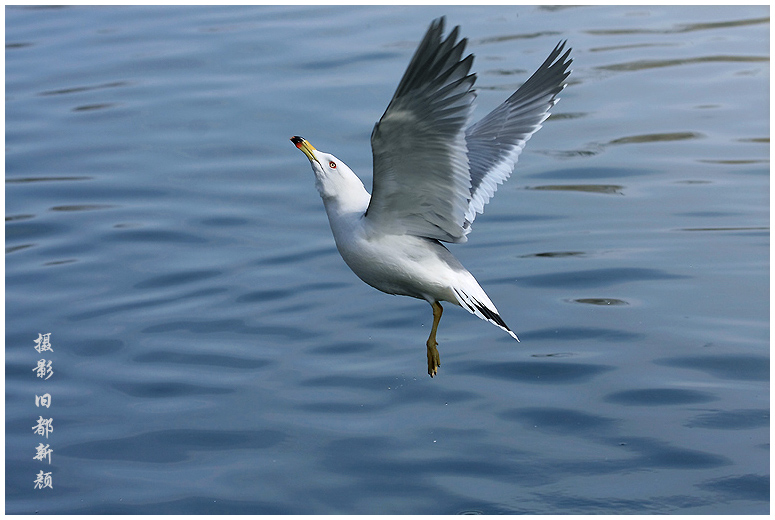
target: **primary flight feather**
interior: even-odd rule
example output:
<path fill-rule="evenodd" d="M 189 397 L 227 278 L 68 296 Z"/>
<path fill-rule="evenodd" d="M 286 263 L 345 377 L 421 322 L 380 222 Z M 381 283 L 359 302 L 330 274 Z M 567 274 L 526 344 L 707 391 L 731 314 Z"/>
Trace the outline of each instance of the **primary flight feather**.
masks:
<path fill-rule="evenodd" d="M 429 376 L 435 376 L 440 365 L 436 335 L 442 312 L 441 301 L 451 302 L 498 326 L 519 341 L 476 280 L 441 242 L 465 242 L 476 214 L 481 213 L 499 185 L 509 177 L 527 140 L 541 127 L 570 73 L 570 48 L 563 53 L 565 42 L 558 44 L 541 66 L 513 95 L 477 123 L 468 126 L 476 94 L 473 88 L 476 76 L 470 72 L 474 55 L 463 56 L 467 39 L 458 40 L 458 26 L 444 39 L 444 17 L 433 21 L 408 66 L 389 105 L 372 132 L 373 188 L 370 196 L 357 176 L 335 156 L 317 150 L 302 137 L 295 136 L 290 140 L 309 158 L 338 249 L 348 266 L 366 283 L 386 293 L 415 297 L 430 302 L 433 312 L 433 324 L 426 344 Z"/>

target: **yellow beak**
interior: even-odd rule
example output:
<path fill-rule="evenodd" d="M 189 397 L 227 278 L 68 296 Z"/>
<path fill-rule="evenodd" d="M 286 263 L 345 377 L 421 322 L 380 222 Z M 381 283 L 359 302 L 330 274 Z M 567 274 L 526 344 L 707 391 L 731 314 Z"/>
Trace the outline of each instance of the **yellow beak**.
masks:
<path fill-rule="evenodd" d="M 289 140 L 300 150 L 307 156 L 310 161 L 319 162 L 312 152 L 314 150 L 316 150 L 307 140 L 302 137 L 298 136 L 294 136 Z"/>

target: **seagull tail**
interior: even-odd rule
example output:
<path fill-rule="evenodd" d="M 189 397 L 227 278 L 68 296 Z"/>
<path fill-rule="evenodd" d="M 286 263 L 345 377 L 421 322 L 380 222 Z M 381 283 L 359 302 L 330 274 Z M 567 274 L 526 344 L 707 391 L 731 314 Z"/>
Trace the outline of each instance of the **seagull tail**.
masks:
<path fill-rule="evenodd" d="M 484 320 L 489 322 L 505 331 L 518 342 L 520 341 L 516 334 L 512 331 L 500 316 L 495 306 L 480 287 L 477 285 L 477 295 L 470 294 L 464 290 L 454 287 L 452 288 L 457 298 L 459 305 L 473 314 Z"/>

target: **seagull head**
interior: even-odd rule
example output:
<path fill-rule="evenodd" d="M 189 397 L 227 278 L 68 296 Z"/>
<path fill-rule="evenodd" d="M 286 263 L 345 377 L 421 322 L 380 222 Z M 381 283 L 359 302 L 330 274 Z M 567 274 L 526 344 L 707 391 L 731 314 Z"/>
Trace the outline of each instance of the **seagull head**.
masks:
<path fill-rule="evenodd" d="M 364 196 L 366 204 L 368 204 L 368 195 L 361 181 L 351 169 L 344 163 L 331 154 L 319 151 L 301 136 L 294 136 L 289 140 L 306 155 L 310 162 L 316 178 L 316 185 L 323 199 L 337 199 L 340 203 L 353 202 L 363 206 Z"/>

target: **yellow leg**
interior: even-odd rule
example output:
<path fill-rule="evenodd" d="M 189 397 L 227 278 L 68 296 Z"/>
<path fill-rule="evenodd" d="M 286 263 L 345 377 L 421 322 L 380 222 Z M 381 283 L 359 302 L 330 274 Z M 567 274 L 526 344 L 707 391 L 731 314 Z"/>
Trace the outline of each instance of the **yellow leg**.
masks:
<path fill-rule="evenodd" d="M 437 348 L 436 334 L 443 310 L 442 306 L 437 301 L 432 304 L 433 314 L 433 322 L 430 334 L 426 344 L 427 348 L 428 370 L 430 377 L 434 377 L 435 376 L 440 365 L 440 358 Z"/>

